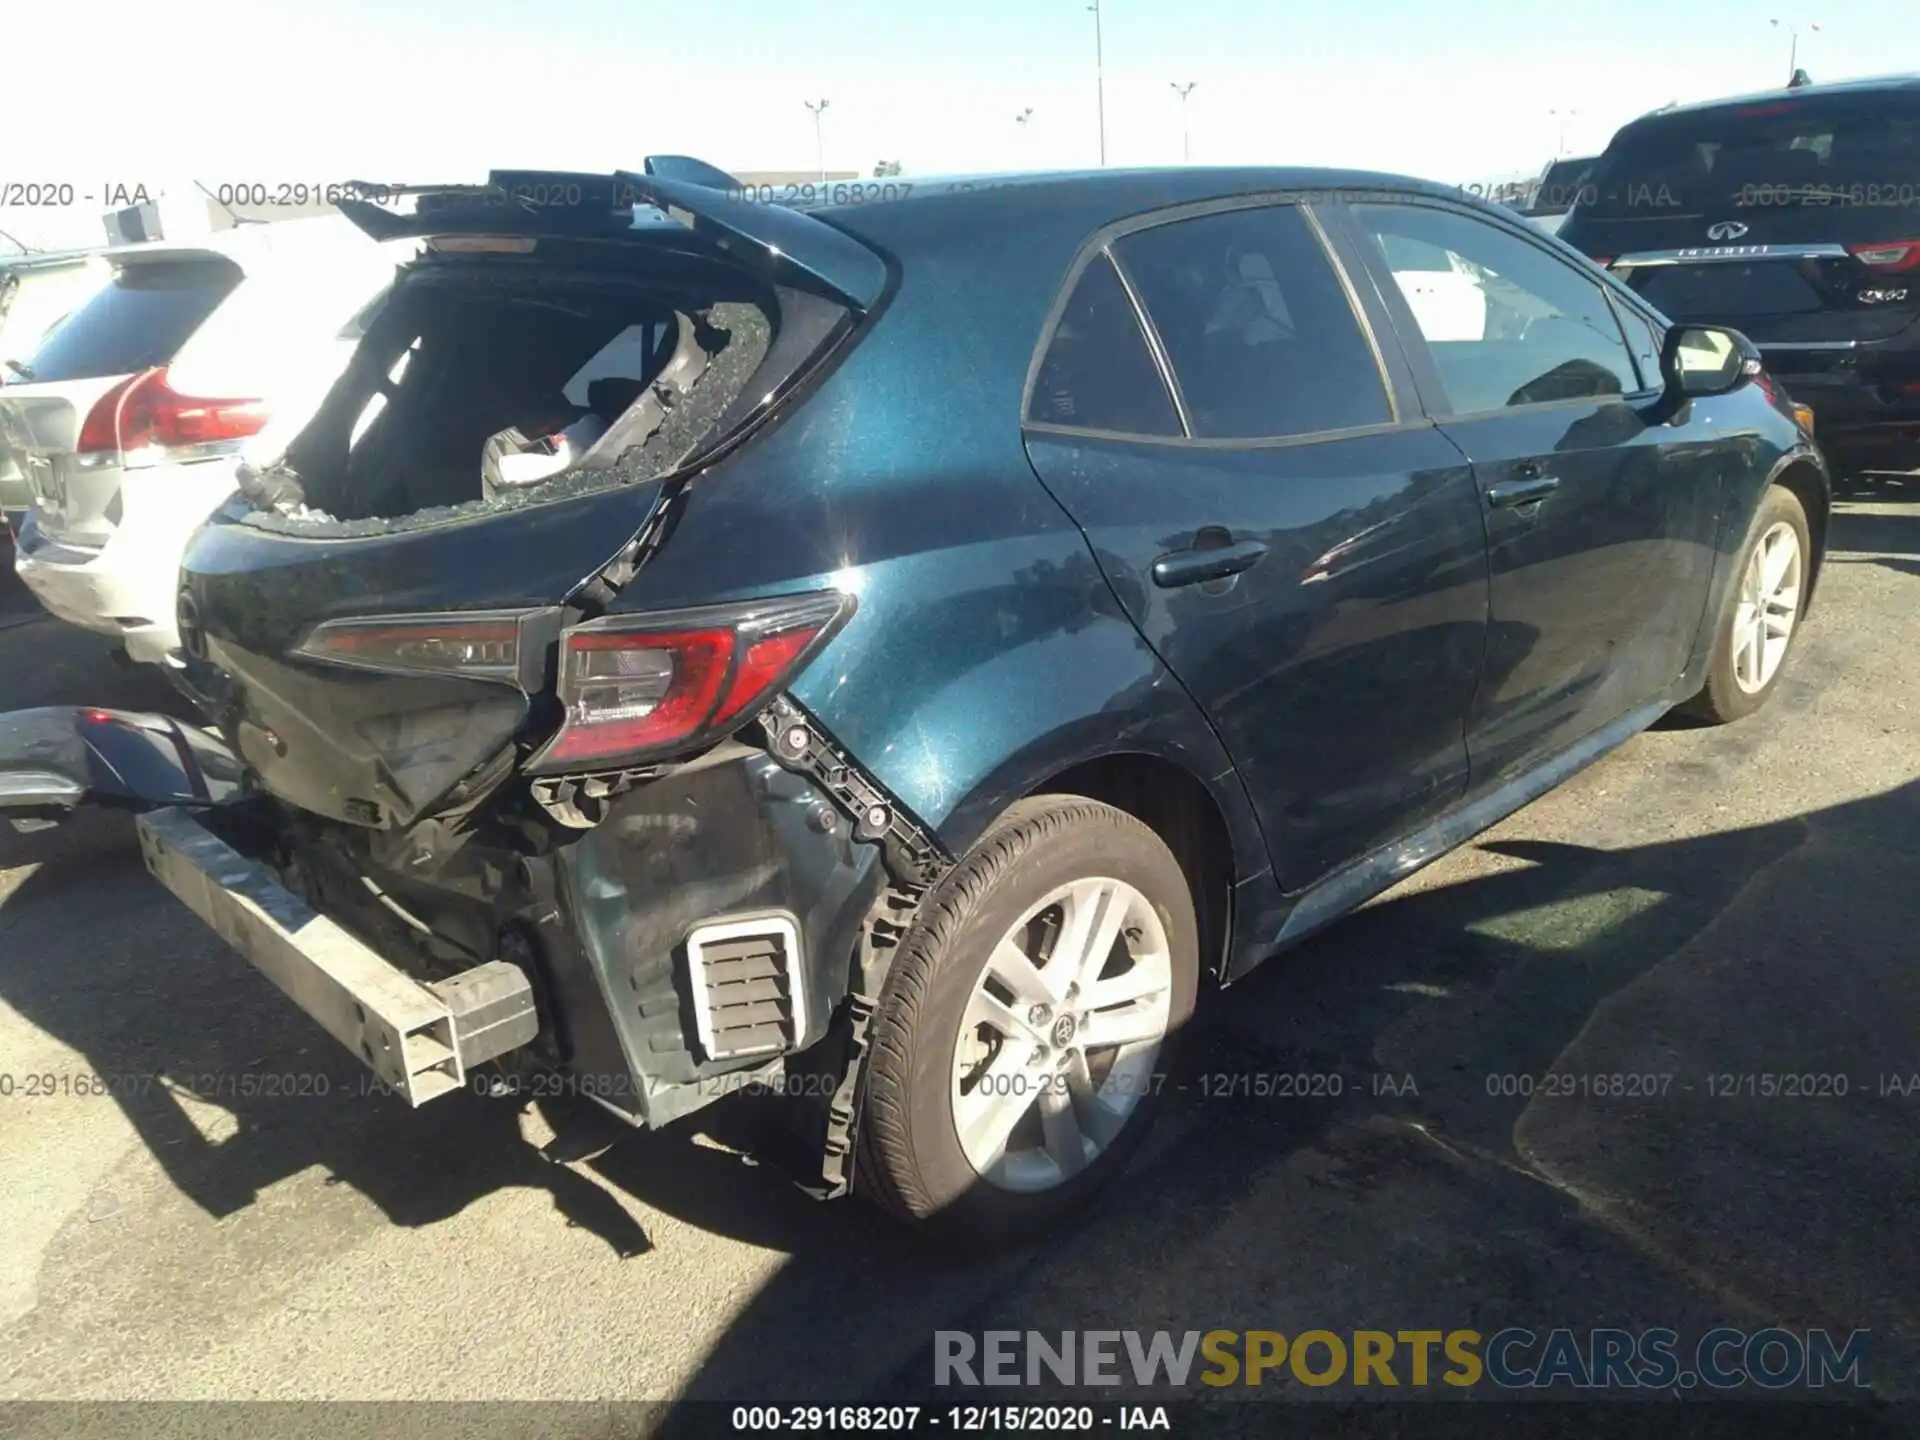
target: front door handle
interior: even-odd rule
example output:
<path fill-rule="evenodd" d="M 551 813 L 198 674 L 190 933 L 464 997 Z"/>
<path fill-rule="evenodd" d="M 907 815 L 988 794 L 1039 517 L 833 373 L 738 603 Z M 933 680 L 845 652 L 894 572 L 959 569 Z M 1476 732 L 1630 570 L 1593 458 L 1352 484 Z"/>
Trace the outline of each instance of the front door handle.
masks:
<path fill-rule="evenodd" d="M 1228 578 L 1252 567 L 1268 553 L 1268 547 L 1263 543 L 1249 540 L 1212 548 L 1196 548 L 1173 552 L 1157 558 L 1150 569 L 1154 583 L 1161 588 L 1172 588 Z"/>
<path fill-rule="evenodd" d="M 1556 477 L 1537 474 L 1529 478 L 1498 483 L 1488 486 L 1485 492 L 1488 503 L 1495 508 L 1523 507 L 1539 503 L 1559 487 L 1560 481 Z"/>

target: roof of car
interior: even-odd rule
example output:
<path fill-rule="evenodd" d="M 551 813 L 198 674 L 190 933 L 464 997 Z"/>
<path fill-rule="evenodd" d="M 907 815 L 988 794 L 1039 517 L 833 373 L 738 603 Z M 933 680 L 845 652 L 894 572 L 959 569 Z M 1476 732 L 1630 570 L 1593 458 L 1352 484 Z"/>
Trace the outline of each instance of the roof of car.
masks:
<path fill-rule="evenodd" d="M 1798 101 L 1824 97 L 1920 90 L 1920 74 L 1896 74 L 1780 88 L 1665 107 L 1642 116 L 1632 123 L 1655 119 L 1714 112 L 1720 110 L 1789 100 Z"/>
<path fill-rule="evenodd" d="M 102 255 L 108 247 L 95 246 L 49 251 L 28 251 L 0 256 L 0 271 L 28 271 L 82 265 Z"/>
<path fill-rule="evenodd" d="M 1123 210 L 1138 202 L 1156 207 L 1239 195 L 1281 191 L 1412 190 L 1458 199 L 1460 188 L 1400 175 L 1357 170 L 1310 167 L 1206 167 L 1182 166 L 915 176 L 827 183 L 828 203 L 797 208 L 835 212 L 836 218 L 874 203 L 910 205 L 934 199 L 969 199 L 986 206 L 1030 200 L 1037 204 L 1056 203 L 1064 199 L 1092 202 L 1108 198 Z"/>
<path fill-rule="evenodd" d="M 239 226 L 179 240 L 134 241 L 107 247 L 95 253 L 116 266 L 187 260 L 227 259 L 250 273 L 256 266 L 275 263 L 306 264 L 327 261 L 337 254 L 353 255 L 368 246 L 365 236 L 341 215 L 327 215 Z"/>

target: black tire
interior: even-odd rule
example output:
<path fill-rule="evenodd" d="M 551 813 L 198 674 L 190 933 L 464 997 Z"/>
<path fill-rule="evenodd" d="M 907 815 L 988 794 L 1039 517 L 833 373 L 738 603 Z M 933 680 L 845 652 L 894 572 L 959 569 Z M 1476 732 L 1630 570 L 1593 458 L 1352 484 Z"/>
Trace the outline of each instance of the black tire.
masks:
<path fill-rule="evenodd" d="M 1723 724 L 1742 719 L 1763 707 L 1782 679 L 1803 626 L 1807 585 L 1813 574 L 1813 558 L 1808 521 L 1802 503 L 1790 490 L 1775 484 L 1764 495 L 1748 531 L 1719 615 L 1715 619 L 1714 642 L 1702 690 L 1675 709 L 1679 714 L 1706 724 Z M 1765 684 L 1754 690 L 1743 689 L 1735 677 L 1734 629 L 1741 598 L 1741 580 L 1762 538 L 1781 522 L 1791 525 L 1799 544 L 1801 560 L 1800 602 L 1787 638 L 1787 651 Z"/>
<path fill-rule="evenodd" d="M 856 1183 L 867 1197 L 939 1238 L 975 1245 L 998 1245 L 1031 1238 L 1086 1204 L 1128 1161 L 1146 1134 L 1163 1093 L 1181 1031 L 1192 1016 L 1200 968 L 1193 898 L 1182 868 L 1164 842 L 1142 822 L 1112 806 L 1076 796 L 1046 796 L 1018 802 L 997 820 L 924 901 L 893 965 L 872 1028 L 872 1047 L 864 1076 Z M 1049 1190 L 1022 1193 L 993 1187 L 969 1163 L 955 1130 L 951 1082 L 954 1048 L 966 1007 L 993 948 L 1026 911 L 1060 885 L 1097 875 L 1130 883 L 1151 904 L 1167 934 L 1172 979 L 1168 1033 L 1153 1064 L 1157 1083 L 1143 1090 L 1123 1128 L 1082 1171 Z"/>

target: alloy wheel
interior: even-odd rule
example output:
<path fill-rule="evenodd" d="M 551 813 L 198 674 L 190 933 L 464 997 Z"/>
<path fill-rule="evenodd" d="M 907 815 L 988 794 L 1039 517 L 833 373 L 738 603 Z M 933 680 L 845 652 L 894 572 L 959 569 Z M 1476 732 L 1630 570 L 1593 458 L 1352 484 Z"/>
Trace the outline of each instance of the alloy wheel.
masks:
<path fill-rule="evenodd" d="M 994 947 L 972 992 L 955 1042 L 952 1069 L 952 1109 L 959 1146 L 976 1172 L 996 1188 L 1027 1193 L 1051 1189 L 1079 1173 L 1112 1143 L 1156 1081 L 1153 1068 L 1167 1034 L 1172 1002 L 1172 963 L 1167 931 L 1153 906 L 1137 888 L 1116 879 L 1092 876 L 1060 886 L 1027 910 Z"/>
<path fill-rule="evenodd" d="M 1793 526 L 1783 521 L 1771 526 L 1752 550 L 1743 578 L 1733 622 L 1731 646 L 1735 681 L 1742 691 L 1751 694 L 1760 691 L 1772 680 L 1784 658 L 1800 607 L 1802 567 L 1800 540 Z"/>

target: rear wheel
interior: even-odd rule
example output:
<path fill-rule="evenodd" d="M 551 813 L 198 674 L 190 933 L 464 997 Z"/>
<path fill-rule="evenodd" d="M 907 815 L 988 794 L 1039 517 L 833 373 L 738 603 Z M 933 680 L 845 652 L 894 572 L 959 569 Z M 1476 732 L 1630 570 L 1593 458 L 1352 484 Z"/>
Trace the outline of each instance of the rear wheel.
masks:
<path fill-rule="evenodd" d="M 1151 1122 L 1179 1031 L 1191 1016 L 1198 979 L 1198 945 L 1192 896 L 1179 863 L 1153 830 L 1114 807 L 1075 797 L 1042 797 L 1012 806 L 922 905 L 919 919 L 895 961 L 875 1024 L 862 1113 L 860 1183 L 870 1196 L 903 1216 L 952 1235 L 997 1242 L 1027 1237 L 1087 1201 L 1130 1157 Z"/>
<path fill-rule="evenodd" d="M 1756 513 L 1733 585 L 1719 618 L 1706 682 L 1701 691 L 1679 708 L 1683 714 L 1712 723 L 1727 723 L 1752 713 L 1765 704 L 1779 680 L 1797 631 L 1811 569 L 1811 547 L 1805 510 L 1794 493 L 1776 485 L 1768 491 Z"/>

